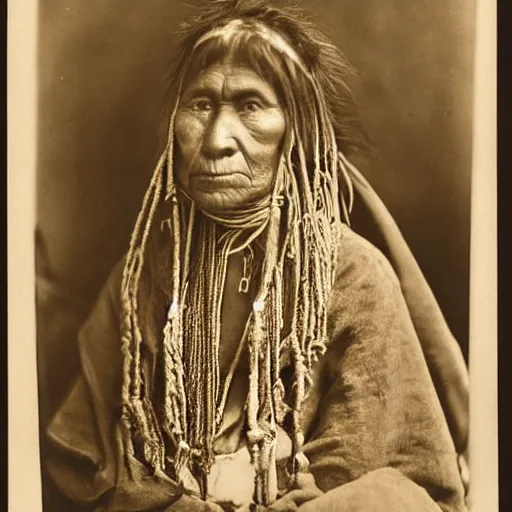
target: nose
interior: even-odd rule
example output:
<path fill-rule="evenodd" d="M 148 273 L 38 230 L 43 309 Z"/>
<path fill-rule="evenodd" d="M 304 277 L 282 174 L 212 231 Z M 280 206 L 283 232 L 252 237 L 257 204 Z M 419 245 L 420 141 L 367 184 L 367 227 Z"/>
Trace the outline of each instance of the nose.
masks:
<path fill-rule="evenodd" d="M 237 144 L 234 135 L 234 128 L 235 120 L 233 119 L 234 113 L 230 112 L 227 107 L 221 107 L 211 121 L 205 133 L 203 143 L 203 152 L 208 158 L 215 159 L 231 156 L 237 151 Z"/>

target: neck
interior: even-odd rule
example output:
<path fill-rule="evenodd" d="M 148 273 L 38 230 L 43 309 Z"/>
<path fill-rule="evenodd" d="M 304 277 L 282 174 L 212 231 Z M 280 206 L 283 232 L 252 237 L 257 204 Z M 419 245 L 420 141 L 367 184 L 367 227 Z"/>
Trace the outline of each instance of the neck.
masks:
<path fill-rule="evenodd" d="M 272 198 L 268 195 L 262 199 L 246 206 L 242 209 L 225 210 L 212 212 L 204 209 L 198 209 L 204 216 L 217 224 L 222 229 L 221 238 L 227 233 L 236 232 L 235 238 L 236 240 L 231 249 L 230 254 L 238 252 L 249 246 L 255 240 L 261 241 L 261 236 L 266 230 L 269 221 Z M 196 208 L 194 201 L 184 192 L 180 190 L 180 195 L 187 204 L 189 211 Z"/>
<path fill-rule="evenodd" d="M 239 229 L 256 228 L 267 222 L 270 210 L 271 200 L 271 196 L 269 195 L 253 203 L 246 205 L 242 208 L 227 210 L 215 211 L 211 211 L 204 209 L 201 210 L 205 215 L 219 224 L 229 229 Z"/>

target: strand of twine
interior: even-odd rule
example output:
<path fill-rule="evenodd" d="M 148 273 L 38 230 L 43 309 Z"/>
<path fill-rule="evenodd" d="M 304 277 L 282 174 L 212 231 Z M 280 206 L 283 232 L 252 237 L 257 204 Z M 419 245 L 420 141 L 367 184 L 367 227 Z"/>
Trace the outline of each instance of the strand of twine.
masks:
<path fill-rule="evenodd" d="M 157 430 L 158 426 L 148 424 L 145 412 L 148 404 L 142 404 L 140 398 L 140 392 L 142 384 L 142 377 L 140 367 L 140 347 L 142 340 L 137 315 L 138 306 L 137 295 L 143 264 L 143 256 L 147 241 L 149 230 L 155 213 L 159 198 L 159 185 L 161 185 L 163 158 L 161 158 L 154 172 L 148 189 L 144 197 L 142 208 L 137 218 L 122 276 L 121 293 L 121 300 L 123 307 L 121 349 L 123 356 L 123 363 L 124 377 L 122 388 L 122 404 L 121 423 L 124 430 L 125 452 L 127 459 L 134 456 L 134 447 L 132 441 L 132 419 L 136 422 L 140 427 L 145 456 L 153 465 L 162 467 L 164 461 L 159 455 Z M 131 467 L 129 460 L 126 467 Z M 145 226 L 141 234 L 143 222 Z"/>

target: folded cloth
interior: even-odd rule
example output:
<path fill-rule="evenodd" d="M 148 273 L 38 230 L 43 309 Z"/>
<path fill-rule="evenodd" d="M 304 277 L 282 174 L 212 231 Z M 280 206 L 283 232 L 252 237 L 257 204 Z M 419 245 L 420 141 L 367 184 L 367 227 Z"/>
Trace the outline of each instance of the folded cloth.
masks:
<path fill-rule="evenodd" d="M 356 192 L 374 223 L 381 243 L 377 244 L 386 255 L 399 279 L 400 285 L 412 320 L 420 342 L 456 448 L 459 454 L 463 454 L 467 446 L 469 425 L 469 381 L 468 370 L 459 344 L 451 332 L 436 301 L 433 293 L 394 219 L 378 195 L 358 169 L 350 165 L 350 175 Z"/>

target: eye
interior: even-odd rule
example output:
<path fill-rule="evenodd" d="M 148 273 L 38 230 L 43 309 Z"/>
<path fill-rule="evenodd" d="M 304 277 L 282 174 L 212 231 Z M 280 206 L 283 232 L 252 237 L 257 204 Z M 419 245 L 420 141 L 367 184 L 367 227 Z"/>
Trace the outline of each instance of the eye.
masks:
<path fill-rule="evenodd" d="M 263 107 L 262 103 L 259 101 L 255 99 L 250 99 L 243 101 L 241 105 L 241 109 L 243 112 L 250 113 L 256 112 L 262 109 Z"/>
<path fill-rule="evenodd" d="M 213 109 L 213 105 L 212 101 L 206 98 L 200 98 L 191 102 L 191 107 L 193 111 L 200 112 L 207 112 L 212 110 Z"/>

